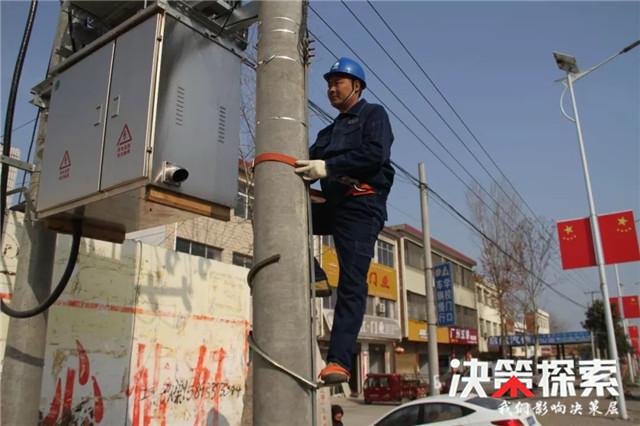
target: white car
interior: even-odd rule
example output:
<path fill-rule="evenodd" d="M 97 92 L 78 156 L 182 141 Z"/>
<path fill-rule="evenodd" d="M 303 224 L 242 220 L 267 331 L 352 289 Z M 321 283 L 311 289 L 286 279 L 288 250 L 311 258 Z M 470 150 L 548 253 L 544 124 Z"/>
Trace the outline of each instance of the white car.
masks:
<path fill-rule="evenodd" d="M 505 413 L 499 409 L 503 401 L 499 399 L 475 396 L 464 398 L 445 396 L 432 396 L 409 402 L 396 408 L 375 422 L 372 426 L 417 426 L 426 425 L 449 426 L 541 426 L 534 414 L 524 415 Z"/>

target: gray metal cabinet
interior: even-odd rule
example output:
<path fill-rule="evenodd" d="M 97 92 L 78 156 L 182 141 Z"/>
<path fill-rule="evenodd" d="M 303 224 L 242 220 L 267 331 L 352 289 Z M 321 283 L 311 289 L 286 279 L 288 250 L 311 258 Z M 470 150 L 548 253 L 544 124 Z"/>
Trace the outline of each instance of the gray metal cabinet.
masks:
<path fill-rule="evenodd" d="M 240 118 L 240 60 L 220 46 L 209 41 L 173 19 L 167 19 L 164 31 L 164 42 L 160 76 L 157 119 L 153 158 L 154 167 L 158 167 L 165 161 L 184 166 L 189 170 L 189 178 L 173 191 L 204 199 L 210 199 L 224 205 L 233 206 L 237 196 L 238 156 Z M 163 185 L 156 180 L 156 184 Z"/>
<path fill-rule="evenodd" d="M 43 163 L 37 206 L 39 210 L 47 209 L 63 202 L 82 198 L 98 191 L 102 156 L 102 141 L 106 117 L 106 106 L 110 74 L 110 68 L 114 42 L 104 46 L 86 59 L 74 65 L 53 82 L 46 141 L 44 146 Z"/>
<path fill-rule="evenodd" d="M 150 142 L 149 129 L 151 124 L 152 104 L 156 78 L 154 73 L 159 45 L 157 40 L 159 28 L 157 17 L 153 17 L 118 38 L 116 44 L 113 63 L 104 149 L 103 170 L 100 189 L 104 191 L 121 184 L 137 179 L 145 177 L 148 165 L 147 153 Z"/>
<path fill-rule="evenodd" d="M 97 50 L 89 52 L 74 65 L 62 71 L 54 85 L 50 106 L 49 129 L 45 143 L 41 190 L 36 205 L 38 217 L 66 220 L 71 216 L 82 217 L 87 222 L 122 233 L 173 222 L 199 214 L 228 220 L 230 207 L 234 205 L 237 191 L 240 101 L 240 56 L 175 19 L 160 13 L 113 31 L 113 38 Z M 183 180 L 172 179 L 171 174 L 176 168 L 182 172 Z"/>

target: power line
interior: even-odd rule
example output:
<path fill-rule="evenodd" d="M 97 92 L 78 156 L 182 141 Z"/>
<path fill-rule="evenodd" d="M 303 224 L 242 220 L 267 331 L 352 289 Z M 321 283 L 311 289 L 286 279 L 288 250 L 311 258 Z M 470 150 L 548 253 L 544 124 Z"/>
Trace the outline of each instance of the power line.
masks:
<path fill-rule="evenodd" d="M 410 127 L 400 117 L 395 111 L 391 108 L 370 88 L 366 89 L 384 106 L 387 111 L 397 119 L 416 139 L 421 144 L 452 174 L 472 193 L 481 200 L 480 195 L 475 192 L 471 186 L 455 171 Z M 311 34 L 319 44 L 323 46 L 327 51 L 337 58 L 334 52 L 321 40 L 312 32 L 310 31 Z M 412 114 L 411 110 L 400 100 L 404 107 Z M 375 73 L 364 61 L 362 61 L 368 69 Z M 458 163 L 462 169 L 468 172 L 460 163 Z M 476 181 L 479 187 L 485 189 Z M 498 206 L 499 204 L 495 199 L 494 201 Z M 391 89 L 387 88 L 392 94 Z M 413 116 L 419 121 L 415 115 Z M 380 80 L 380 77 L 375 76 Z"/>
<path fill-rule="evenodd" d="M 438 144 L 464 172 L 477 184 L 479 188 L 489 196 L 496 204 L 499 208 L 500 203 L 494 198 L 467 169 L 446 146 L 433 132 L 407 105 L 388 85 L 364 59 L 356 52 L 349 45 L 323 17 L 310 5 L 309 8 L 329 29 L 358 59 L 376 78 L 409 113 L 418 123 Z M 334 53 L 324 44 L 311 32 L 310 32 L 315 39 L 323 45 L 332 55 Z M 435 153 L 430 149 L 429 150 L 435 155 Z M 373 92 L 369 87 L 369 91 Z M 376 96 L 381 102 L 380 98 Z"/>
<path fill-rule="evenodd" d="M 438 199 L 452 212 L 467 224 L 487 241 L 496 247 L 501 253 L 509 258 L 522 268 L 525 271 L 538 280 L 555 293 L 564 299 L 582 308 L 586 309 L 587 307 L 577 302 L 568 296 L 556 289 L 539 276 L 529 269 L 504 249 L 500 245 L 487 235 L 467 218 L 458 210 L 439 194 L 429 185 L 425 185 L 428 191 Z M 418 188 L 423 184 L 418 179 L 405 169 L 393 161 L 393 166 L 397 168 L 413 181 Z"/>
<path fill-rule="evenodd" d="M 437 92 L 449 107 L 478 145 L 497 170 L 518 196 L 525 204 L 531 213 L 536 216 L 535 212 L 529 205 L 522 195 L 518 191 L 509 179 L 482 144 L 455 108 L 418 61 L 402 41 L 384 18 L 371 2 L 367 0 L 367 4 L 372 8 L 375 13 L 413 61 Z M 480 161 L 474 154 L 474 158 L 480 163 Z M 492 177 L 493 180 L 497 183 L 496 179 Z M 488 171 L 486 172 L 491 176 Z"/>
<path fill-rule="evenodd" d="M 545 227 L 544 223 L 540 219 L 532 208 L 491 156 L 477 137 L 437 85 L 392 28 L 382 15 L 371 2 L 367 0 L 368 4 L 390 32 L 426 78 L 449 107 L 490 161 L 509 185 L 514 192 L 522 201 L 547 234 L 552 234 Z M 499 183 L 484 166 L 476 156 L 472 153 L 468 147 L 453 130 L 452 131 L 469 152 L 507 197 L 510 198 L 509 195 Z M 386 49 L 379 43 L 375 37 L 342 0 L 343 4 L 360 24 L 401 71 L 406 75 L 398 65 L 389 55 Z M 427 101 L 432 108 L 445 123 L 450 128 L 448 124 L 437 110 Z M 553 248 L 555 253 L 559 253 L 557 246 L 554 243 Z M 559 266 L 558 261 L 555 266 Z M 578 273 L 576 270 L 572 272 Z M 521 209 L 517 208 L 523 213 Z"/>
<path fill-rule="evenodd" d="M 405 121 L 401 119 L 395 111 L 391 108 L 370 88 L 367 88 L 372 94 L 397 120 L 451 173 L 466 187 L 469 192 L 473 194 L 491 211 L 495 214 L 493 208 L 487 204 L 471 186 L 458 174 L 430 147 L 424 141 L 420 136 L 416 134 L 414 130 L 407 125 Z M 366 63 L 362 58 L 358 57 L 363 63 L 385 86 L 415 118 L 420 121 L 411 111 L 380 78 Z M 447 151 L 454 159 L 472 178 L 485 193 L 487 193 L 494 202 L 497 208 L 500 208 L 500 205 L 482 186 L 452 155 L 449 151 Z M 338 56 L 316 35 L 310 31 L 310 33 L 321 46 L 336 58 Z M 331 122 L 333 119 L 329 114 L 323 111 L 316 103 L 310 105 L 315 112 L 324 116 Z M 334 30 L 334 34 L 348 47 L 348 46 L 341 37 L 337 35 Z M 513 231 L 513 229 L 507 222 L 507 226 Z M 574 285 L 579 287 L 578 283 Z M 358 55 L 349 48 L 353 53 Z M 317 16 L 317 12 L 314 12 Z M 322 111 L 320 114 L 318 111 Z"/>
<path fill-rule="evenodd" d="M 503 210 L 501 205 L 460 162 L 433 133 L 397 95 L 371 67 L 366 62 L 358 53 L 353 50 L 350 46 L 333 28 L 313 7 L 309 6 L 312 11 L 329 29 L 371 72 L 380 82 L 395 98 L 450 156 L 466 173 L 476 184 L 480 190 L 487 194 L 495 204 L 496 208 Z M 413 134 L 423 146 L 433 154 L 464 186 L 487 206 L 491 211 L 496 212 L 449 166 L 412 130 L 407 125 L 391 108 L 390 109 L 370 87 L 369 90 L 387 110 Z M 310 30 L 310 34 L 330 53 L 337 58 L 334 52 L 314 34 Z M 534 213 L 534 217 L 541 225 L 547 235 L 553 235 L 544 226 L 543 222 Z M 511 198 L 496 181 L 496 183 L 510 200 Z M 526 218 L 527 216 L 516 203 L 516 207 Z M 555 268 L 559 266 L 559 262 L 554 258 L 553 260 Z M 557 247 L 553 245 L 554 250 L 557 252 Z M 573 284 L 579 287 L 579 284 L 571 283 Z"/>
<path fill-rule="evenodd" d="M 587 307 L 577 302 L 558 290 L 527 268 L 475 225 L 445 199 L 434 190 L 430 186 L 426 185 L 428 191 L 434 195 L 436 200 L 440 206 L 444 206 L 449 213 L 456 217 L 473 230 L 481 235 L 486 240 L 496 247 L 497 249 L 516 263 L 532 276 L 537 279 L 556 294 L 568 301 L 582 308 L 586 309 Z M 408 179 L 408 183 L 413 185 L 419 188 L 422 184 L 419 180 L 407 170 L 391 159 L 392 165 L 396 168 Z M 328 123 L 333 121 L 329 114 L 327 113 L 313 101 L 309 100 L 309 105 L 318 115 L 322 120 Z M 394 206 L 392 207 L 411 218 L 413 216 Z"/>
<path fill-rule="evenodd" d="M 23 123 L 16 127 L 12 129 L 12 134 L 21 129 L 32 123 L 37 119 L 35 118 Z M 3 134 L 0 138 L 4 140 L 4 136 Z"/>
<path fill-rule="evenodd" d="M 467 151 L 507 197 L 509 197 L 509 194 L 502 187 L 497 180 L 465 142 L 440 112 L 427 97 L 422 90 L 404 70 L 400 66 L 397 61 L 380 42 L 376 36 L 372 33 L 362 21 L 345 2 L 344 0 L 341 0 L 342 5 L 346 8 L 353 17 L 360 25 L 364 30 L 374 41 L 402 74 L 420 95 L 421 97 L 435 113 Z"/>

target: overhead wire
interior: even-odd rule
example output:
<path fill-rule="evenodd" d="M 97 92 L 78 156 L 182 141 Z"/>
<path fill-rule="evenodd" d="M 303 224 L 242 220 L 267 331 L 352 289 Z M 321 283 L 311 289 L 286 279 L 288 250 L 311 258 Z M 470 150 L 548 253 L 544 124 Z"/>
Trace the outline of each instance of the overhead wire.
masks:
<path fill-rule="evenodd" d="M 458 119 L 489 160 L 518 197 L 524 204 L 548 235 L 552 233 L 545 228 L 545 225 L 533 209 L 489 153 L 468 125 L 428 73 L 411 52 L 371 1 L 367 0 L 367 3 L 411 59 Z M 456 136 L 469 152 L 507 197 L 512 198 L 497 180 L 485 167 L 477 156 L 471 152 L 467 145 L 461 140 L 458 135 L 454 132 Z M 376 42 L 384 52 L 388 54 L 387 50 L 379 43 L 375 37 L 359 19 L 353 13 L 344 2 L 343 3 L 350 11 L 354 17 Z M 439 112 L 434 108 L 435 113 L 449 126 Z M 559 253 L 558 247 L 554 243 L 553 247 L 554 253 Z M 429 105 L 433 107 L 431 103 L 427 101 Z M 579 271 L 571 271 L 577 274 Z M 394 63 L 397 66 L 396 60 Z"/>
<path fill-rule="evenodd" d="M 376 78 L 387 90 L 409 113 L 416 121 L 438 144 L 464 172 L 477 184 L 479 189 L 486 193 L 496 204 L 499 208 L 500 203 L 493 197 L 467 169 L 460 161 L 433 132 L 412 110 L 389 86 L 377 73 L 337 32 L 312 6 L 308 7 L 351 52 Z M 310 31 L 314 38 L 319 42 L 331 53 L 333 53 L 325 44 L 321 43 L 317 36 Z M 377 95 L 376 97 L 383 105 L 389 109 Z M 437 156 L 429 146 L 429 150 L 432 154 Z M 370 93 L 375 93 L 369 88 Z M 427 147 L 426 143 L 422 144 Z"/>
<path fill-rule="evenodd" d="M 351 47 L 311 5 L 310 8 L 312 11 L 329 29 L 371 72 L 378 80 L 432 137 L 466 173 L 482 191 L 488 195 L 495 204 L 496 208 L 502 209 L 501 205 L 468 170 L 460 162 L 441 141 L 413 112 L 397 95 L 359 54 L 354 51 Z M 494 213 L 496 212 L 482 199 L 482 197 L 475 191 L 438 155 L 390 108 L 386 104 L 371 88 L 367 88 L 384 107 L 416 137 L 423 146 L 428 150 L 473 194 Z M 312 32 L 310 32 L 315 39 L 330 53 L 337 58 L 336 54 Z M 534 213 L 534 217 L 544 227 L 546 235 L 552 235 L 544 226 L 543 222 Z M 516 206 L 525 217 L 527 216 L 515 202 Z M 574 285 L 581 288 L 578 283 L 570 282 Z M 559 265 L 558 260 L 554 258 L 556 265 Z M 512 198 L 502 189 L 510 200 Z M 554 244 L 554 250 L 558 250 Z M 499 185 L 496 180 L 496 184 Z"/>
<path fill-rule="evenodd" d="M 494 211 L 486 203 L 448 164 L 441 159 L 439 155 L 432 150 L 395 112 L 395 111 L 385 104 L 377 94 L 369 88 L 369 90 L 373 95 L 411 134 L 428 150 L 460 181 L 463 185 L 491 210 Z M 333 117 L 325 111 L 316 103 L 309 99 L 308 103 L 310 108 L 319 118 L 327 123 L 333 122 Z M 336 58 L 337 56 L 326 44 L 310 31 L 310 34 L 331 54 Z M 373 72 L 373 71 L 365 62 L 365 66 Z M 249 63 L 248 67 L 255 69 Z M 408 213 L 403 213 L 408 216 L 411 217 Z M 317 15 L 318 15 L 316 11 L 312 10 Z M 570 282 L 580 288 L 581 288 L 572 282 Z M 382 80 L 376 76 L 380 81 Z M 480 187 L 482 186 L 477 182 Z"/>
<path fill-rule="evenodd" d="M 538 280 L 557 295 L 577 306 L 587 309 L 587 307 L 577 302 L 570 297 L 561 292 L 523 264 L 484 232 L 465 216 L 429 185 L 421 183 L 419 179 L 413 175 L 397 163 L 393 162 L 393 165 L 402 173 L 414 182 L 414 185 L 419 188 L 423 185 L 425 186 L 429 193 L 436 197 L 441 202 L 454 214 L 468 225 L 484 239 L 495 247 L 499 251 L 518 265 L 526 272 Z"/>
<path fill-rule="evenodd" d="M 473 231 L 477 232 L 480 236 L 493 245 L 502 253 L 508 257 L 521 267 L 525 271 L 538 280 L 557 295 L 581 308 L 588 308 L 577 302 L 554 287 L 525 266 L 520 261 L 516 259 L 491 238 L 489 237 L 457 209 L 431 187 L 425 184 L 427 190 L 435 196 L 435 201 L 449 213 L 458 219 Z M 405 178 L 404 182 L 420 188 L 422 184 L 420 180 L 403 167 L 396 162 L 391 160 L 392 165 L 401 172 L 401 176 Z M 318 115 L 324 122 L 329 123 L 333 121 L 330 115 L 314 102 L 309 99 L 309 105 Z M 391 207 L 412 218 L 410 214 L 394 206 Z"/>

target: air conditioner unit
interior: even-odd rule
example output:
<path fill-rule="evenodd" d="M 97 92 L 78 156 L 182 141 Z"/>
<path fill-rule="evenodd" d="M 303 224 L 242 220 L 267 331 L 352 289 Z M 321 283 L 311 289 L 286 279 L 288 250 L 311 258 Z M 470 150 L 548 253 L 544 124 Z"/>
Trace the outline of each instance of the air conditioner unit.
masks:
<path fill-rule="evenodd" d="M 377 313 L 381 315 L 386 313 L 386 307 L 385 303 L 378 303 L 377 306 Z"/>

